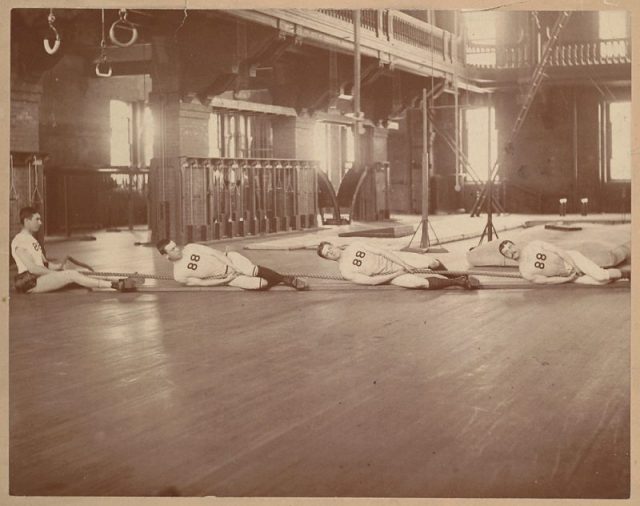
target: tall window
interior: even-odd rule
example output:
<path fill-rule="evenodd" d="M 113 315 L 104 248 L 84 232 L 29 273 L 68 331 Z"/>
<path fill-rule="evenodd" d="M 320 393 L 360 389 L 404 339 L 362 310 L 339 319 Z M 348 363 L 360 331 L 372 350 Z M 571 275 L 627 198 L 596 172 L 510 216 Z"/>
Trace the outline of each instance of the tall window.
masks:
<path fill-rule="evenodd" d="M 143 101 L 130 103 L 119 100 L 110 100 L 110 166 L 115 167 L 149 166 L 153 155 L 153 142 L 154 130 L 152 113 L 150 107 L 145 105 Z"/>
<path fill-rule="evenodd" d="M 465 29 L 466 37 L 468 43 L 466 51 L 466 60 L 468 64 L 482 66 L 496 66 L 496 53 L 495 49 L 496 41 L 496 14 L 491 11 L 470 11 L 463 13 L 462 17 Z"/>
<path fill-rule="evenodd" d="M 254 115 L 246 113 L 215 111 L 210 114 L 208 124 L 209 148 L 208 153 L 209 157 L 254 158 L 273 158 L 273 131 L 270 117 L 265 115 Z"/>
<path fill-rule="evenodd" d="M 327 175 L 332 184 L 337 188 L 347 170 L 353 166 L 354 160 L 354 136 L 352 127 L 350 126 L 331 123 L 317 122 L 315 127 L 314 136 L 314 158 L 320 162 L 320 167 Z"/>
<path fill-rule="evenodd" d="M 628 16 L 626 11 L 606 10 L 608 11 L 599 11 L 598 16 L 598 25 L 600 44 L 600 55 L 605 58 L 626 56 L 627 50 L 627 42 L 625 39 L 629 38 L 628 27 Z"/>
<path fill-rule="evenodd" d="M 110 155 L 110 166 L 131 166 L 132 160 L 132 122 L 133 116 L 131 104 L 120 100 L 110 100 L 110 126 L 111 132 Z"/>
<path fill-rule="evenodd" d="M 261 115 L 255 115 L 248 118 L 248 143 L 251 156 L 255 158 L 269 158 L 273 157 L 273 130 L 270 117 Z"/>
<path fill-rule="evenodd" d="M 631 180 L 631 103 L 627 101 L 623 102 L 613 102 L 608 104 L 609 112 L 609 118 L 608 127 L 610 130 L 608 137 L 610 146 L 608 153 L 609 163 L 608 180 Z"/>
<path fill-rule="evenodd" d="M 481 107 L 479 108 L 465 109 L 463 118 L 465 135 L 465 143 L 467 150 L 467 157 L 471 166 L 475 172 L 475 176 L 482 181 L 486 181 L 497 159 L 497 131 L 495 127 L 495 111 L 493 107 Z"/>
<path fill-rule="evenodd" d="M 222 118 L 220 114 L 214 112 L 209 114 L 208 129 L 208 136 L 209 142 L 208 157 L 215 158 L 222 157 L 224 153 L 222 131 Z"/>
<path fill-rule="evenodd" d="M 150 106 L 145 106 L 144 109 L 142 123 L 142 132 L 144 156 L 144 165 L 149 167 L 153 156 L 153 149 L 154 129 L 152 112 Z"/>
<path fill-rule="evenodd" d="M 328 133 L 328 124 L 321 122 L 316 122 L 314 129 L 314 141 L 313 145 L 314 149 L 314 159 L 318 160 L 320 169 L 327 174 L 331 180 L 331 174 L 329 169 L 331 157 L 331 145 Z"/>
<path fill-rule="evenodd" d="M 236 115 L 224 115 L 223 118 L 224 119 L 223 124 L 224 128 L 223 132 L 224 144 L 224 156 L 231 157 L 235 157 L 239 155 L 236 152 L 236 147 L 239 135 L 236 129 L 237 126 Z"/>

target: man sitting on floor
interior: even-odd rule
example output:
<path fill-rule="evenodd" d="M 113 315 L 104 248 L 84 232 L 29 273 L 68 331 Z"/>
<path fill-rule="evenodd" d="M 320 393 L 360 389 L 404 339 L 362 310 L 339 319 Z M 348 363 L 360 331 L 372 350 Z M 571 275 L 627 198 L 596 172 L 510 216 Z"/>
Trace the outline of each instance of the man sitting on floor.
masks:
<path fill-rule="evenodd" d="M 15 277 L 15 288 L 18 293 L 42 293 L 54 291 L 74 283 L 89 288 L 111 288 L 121 291 L 134 291 L 139 281 L 130 278 L 114 281 L 86 276 L 77 271 L 65 268 L 66 260 L 59 264 L 48 261 L 43 253 L 42 247 L 35 236 L 43 224 L 39 212 L 33 207 L 23 207 L 19 214 L 23 228 L 13 239 L 11 243 L 11 254 L 18 268 L 18 273 Z"/>
<path fill-rule="evenodd" d="M 280 283 L 287 285 L 298 290 L 305 290 L 309 288 L 305 280 L 296 277 L 282 275 L 266 267 L 253 264 L 249 259 L 236 252 L 228 252 L 224 253 L 204 245 L 192 243 L 179 248 L 174 241 L 167 239 L 161 239 L 156 245 L 159 252 L 173 263 L 173 276 L 176 281 L 191 286 L 219 286 L 226 285 L 241 288 L 247 290 L 266 290 Z"/>
<path fill-rule="evenodd" d="M 436 274 L 430 274 L 425 277 L 415 274 L 417 269 L 426 269 L 447 271 L 440 261 L 425 255 L 406 252 L 394 252 L 357 242 L 342 248 L 334 245 L 329 242 L 323 241 L 318 246 L 317 253 L 320 257 L 338 262 L 340 272 L 344 278 L 357 284 L 370 285 L 390 284 L 411 289 L 440 289 L 452 286 L 457 286 L 467 289 L 479 288 L 479 283 L 476 278 L 465 276 L 457 277 L 452 279 Z"/>
<path fill-rule="evenodd" d="M 602 268 L 579 252 L 574 250 L 564 250 L 550 243 L 538 240 L 529 242 L 526 246 L 520 247 L 510 240 L 500 242 L 499 251 L 504 257 L 517 261 L 519 270 L 523 278 L 538 284 L 557 284 L 571 282 L 594 285 L 602 285 L 620 279 L 630 279 L 631 273 L 615 268 L 606 269 Z M 629 256 L 630 248 L 628 243 L 617 247 L 613 252 L 617 255 Z"/>

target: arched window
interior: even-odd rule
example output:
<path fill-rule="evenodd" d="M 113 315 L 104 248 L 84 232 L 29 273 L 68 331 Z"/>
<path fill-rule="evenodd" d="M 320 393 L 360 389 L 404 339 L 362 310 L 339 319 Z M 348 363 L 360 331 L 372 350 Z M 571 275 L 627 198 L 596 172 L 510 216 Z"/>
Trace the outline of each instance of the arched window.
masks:
<path fill-rule="evenodd" d="M 492 107 L 479 107 L 475 108 L 465 109 L 463 115 L 465 138 L 466 153 L 470 164 L 479 179 L 483 181 L 487 180 L 491 170 L 497 159 L 497 132 L 495 124 L 495 109 Z"/>
<path fill-rule="evenodd" d="M 492 67 L 496 65 L 496 53 L 495 49 L 496 41 L 496 13 L 492 11 L 465 11 L 462 16 L 467 43 L 466 58 L 467 65 L 490 66 Z"/>
<path fill-rule="evenodd" d="M 600 56 L 606 58 L 618 57 L 627 55 L 627 38 L 629 37 L 628 28 L 628 15 L 626 11 L 610 10 L 599 11 L 598 16 L 598 28 L 600 43 Z"/>
<path fill-rule="evenodd" d="M 110 141 L 110 165 L 114 167 L 130 167 L 132 163 L 132 125 L 133 117 L 132 106 L 130 103 L 119 100 L 110 100 L 110 128 L 111 132 Z"/>

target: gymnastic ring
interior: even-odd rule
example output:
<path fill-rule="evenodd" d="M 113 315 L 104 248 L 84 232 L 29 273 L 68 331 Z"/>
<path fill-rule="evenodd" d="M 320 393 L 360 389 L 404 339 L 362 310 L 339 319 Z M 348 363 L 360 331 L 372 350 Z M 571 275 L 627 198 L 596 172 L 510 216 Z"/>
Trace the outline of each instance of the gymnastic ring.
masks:
<path fill-rule="evenodd" d="M 100 70 L 100 66 L 103 64 L 107 64 L 108 63 L 105 59 L 104 61 L 100 61 L 96 64 L 95 71 L 96 75 L 99 77 L 111 77 L 112 73 L 112 68 L 109 64 L 108 71 L 104 73 Z"/>
<path fill-rule="evenodd" d="M 44 48 L 47 54 L 51 55 L 55 54 L 58 50 L 61 44 L 61 40 L 60 36 L 58 32 L 54 26 L 50 24 L 49 27 L 54 32 L 55 36 L 55 41 L 52 47 L 47 38 L 44 38 L 43 41 Z"/>
<path fill-rule="evenodd" d="M 116 45 L 122 47 L 128 47 L 134 44 L 138 37 L 138 32 L 137 28 L 127 21 L 122 19 L 117 19 L 111 26 L 109 32 L 109 36 L 111 41 Z M 115 32 L 116 27 L 123 29 L 129 29 L 132 33 L 130 40 L 126 42 L 122 42 L 117 39 Z"/>

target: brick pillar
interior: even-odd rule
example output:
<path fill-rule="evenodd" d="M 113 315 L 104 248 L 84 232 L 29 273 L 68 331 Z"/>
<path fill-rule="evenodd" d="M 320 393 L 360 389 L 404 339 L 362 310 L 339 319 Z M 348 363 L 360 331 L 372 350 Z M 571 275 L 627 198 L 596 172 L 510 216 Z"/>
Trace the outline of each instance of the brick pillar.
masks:
<path fill-rule="evenodd" d="M 279 158 L 295 158 L 296 118 L 294 117 L 274 117 L 272 122 L 273 134 L 273 149 L 274 157 Z"/>
<path fill-rule="evenodd" d="M 39 130 L 40 110 L 40 106 L 42 95 L 42 85 L 39 83 L 31 83 L 12 77 L 10 94 L 11 100 L 10 133 L 10 151 L 33 152 L 38 152 L 40 148 Z"/>
<path fill-rule="evenodd" d="M 210 108 L 200 104 L 183 103 L 177 93 L 150 93 L 150 103 L 155 125 L 154 138 L 154 156 L 151 166 L 151 226 L 153 241 L 168 236 L 181 243 L 188 240 L 187 226 L 197 231 L 192 234 L 191 240 L 201 240 L 200 230 L 206 223 L 205 211 L 206 187 L 204 169 L 183 169 L 181 165 L 185 157 L 206 158 L 209 152 L 208 139 L 208 124 Z"/>
<path fill-rule="evenodd" d="M 150 227 L 152 231 L 152 240 L 170 237 L 179 243 L 183 242 L 182 209 L 180 193 L 180 76 L 178 52 L 175 42 L 166 36 L 152 36 L 153 60 L 151 76 L 152 82 L 152 89 L 149 95 L 149 100 L 154 122 L 154 151 L 150 171 Z"/>
<path fill-rule="evenodd" d="M 44 222 L 44 208 L 45 210 L 43 175 L 42 166 L 28 170 L 29 155 L 40 152 L 39 126 L 40 118 L 40 107 L 42 96 L 42 83 L 27 82 L 12 75 L 11 80 L 10 101 L 10 151 L 14 154 L 13 161 L 13 187 L 15 191 L 10 197 L 10 235 L 11 239 L 21 228 L 19 221 L 19 209 L 32 204 L 32 198 L 34 194 L 42 199 L 39 208 Z M 44 226 L 38 235 L 38 239 L 44 243 Z"/>
<path fill-rule="evenodd" d="M 388 142 L 388 129 L 381 127 L 375 127 L 372 132 L 371 153 L 371 164 L 375 173 L 376 211 L 376 219 L 381 220 L 390 218 L 390 187 L 389 170 L 386 163 L 388 160 L 388 152 L 387 148 Z"/>
<path fill-rule="evenodd" d="M 281 117 L 273 120 L 274 157 L 281 158 L 313 160 L 315 158 L 314 151 L 314 135 L 315 121 L 306 114 L 297 117 Z M 316 217 L 315 213 L 308 211 L 314 206 L 309 206 L 308 185 L 312 184 L 315 189 L 315 175 L 303 174 L 306 184 L 298 184 L 298 202 L 295 208 L 304 210 L 291 218 L 295 228 L 316 226 Z"/>
<path fill-rule="evenodd" d="M 295 154 L 294 158 L 303 159 L 314 159 L 314 130 L 316 123 L 316 121 L 307 115 L 304 114 L 296 119 L 295 130 Z"/>
<path fill-rule="evenodd" d="M 312 118 L 305 114 L 297 117 L 279 117 L 273 121 L 274 157 L 281 158 L 314 159 L 314 129 L 316 122 Z"/>
<path fill-rule="evenodd" d="M 372 129 L 372 144 L 371 142 L 372 150 L 370 157 L 370 161 L 374 163 L 377 162 L 383 162 L 388 161 L 388 152 L 387 148 L 388 130 L 382 127 L 376 127 Z"/>
<path fill-rule="evenodd" d="M 171 238 L 178 242 L 183 241 L 181 204 L 180 193 L 180 125 L 179 120 L 180 110 L 179 95 L 175 93 L 153 93 L 149 95 L 150 106 L 154 120 L 154 151 L 150 171 L 150 224 L 153 242 L 162 238 Z"/>
<path fill-rule="evenodd" d="M 180 152 L 181 156 L 201 157 L 206 158 L 209 153 L 209 142 L 208 123 L 210 114 L 212 109 L 199 103 L 180 103 L 179 115 L 180 127 Z"/>

